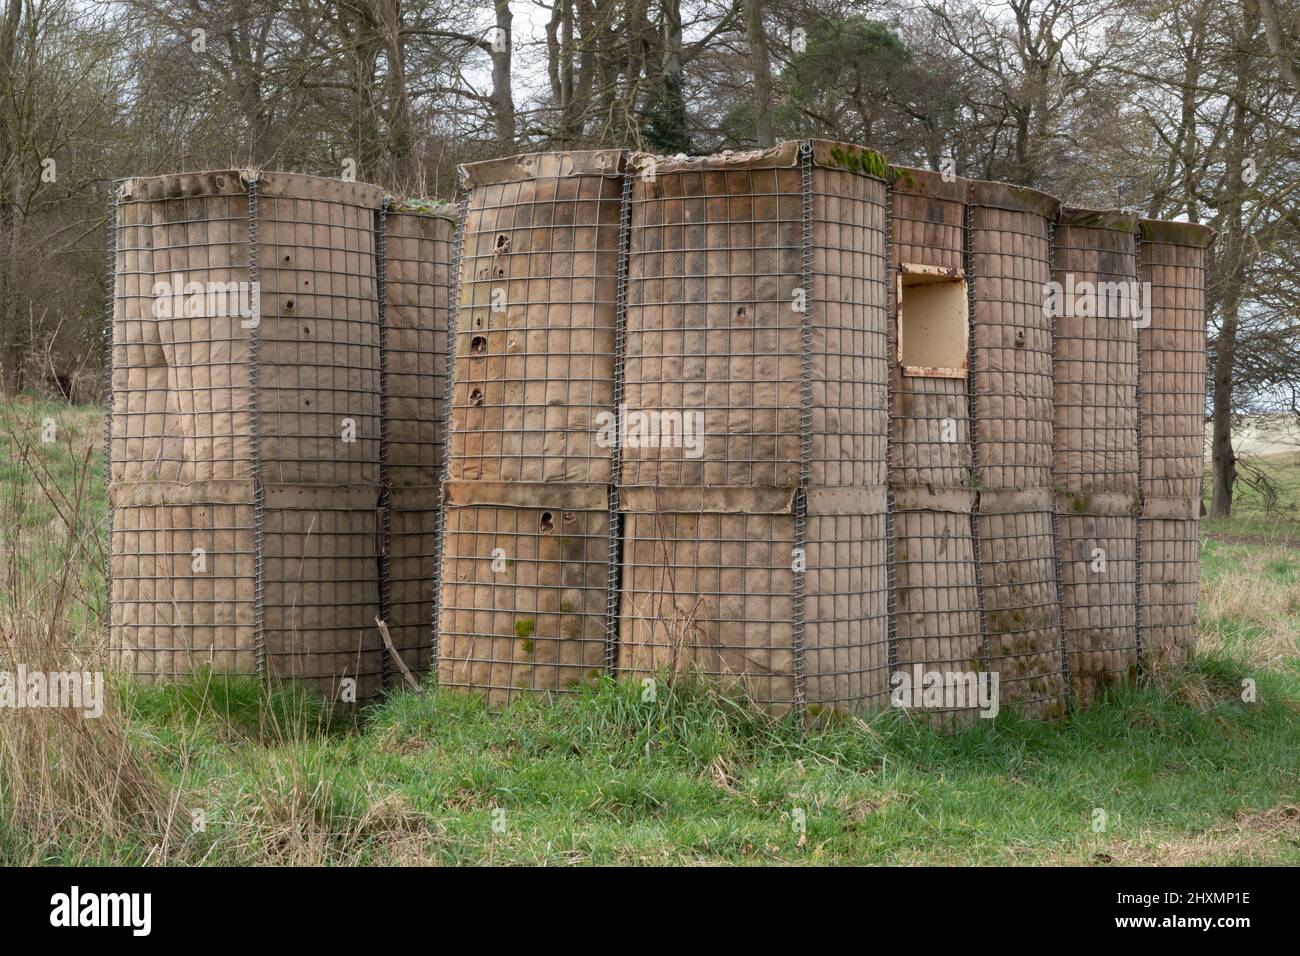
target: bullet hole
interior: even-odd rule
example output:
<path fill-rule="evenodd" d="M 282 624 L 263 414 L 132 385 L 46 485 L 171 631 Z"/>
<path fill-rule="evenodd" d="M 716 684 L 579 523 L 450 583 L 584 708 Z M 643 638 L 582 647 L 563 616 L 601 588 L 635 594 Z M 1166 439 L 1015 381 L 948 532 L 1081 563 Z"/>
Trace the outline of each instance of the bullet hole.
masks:
<path fill-rule="evenodd" d="M 310 326 L 304 325 L 303 328 L 303 333 L 307 335 L 311 334 Z"/>
<path fill-rule="evenodd" d="M 311 403 L 311 399 L 305 399 L 303 404 L 307 407 L 310 407 Z"/>
<path fill-rule="evenodd" d="M 498 278 L 504 277 L 505 273 L 505 269 L 502 267 L 496 267 L 495 273 Z"/>
<path fill-rule="evenodd" d="M 482 327 L 482 318 L 483 317 L 479 316 L 474 319 L 474 325 L 477 329 Z"/>
<path fill-rule="evenodd" d="M 737 321 L 744 321 L 747 317 L 747 310 L 743 305 L 737 308 L 735 317 Z"/>
<path fill-rule="evenodd" d="M 1015 348 L 1022 348 L 1025 346 L 1026 336 L 1024 329 L 1017 329 L 1015 335 Z"/>
<path fill-rule="evenodd" d="M 286 310 L 291 310 L 294 306 L 294 300 L 288 299 L 285 303 Z"/>
<path fill-rule="evenodd" d="M 472 406 L 481 406 L 483 402 L 483 394 L 481 390 L 476 387 L 469 392 L 469 401 Z"/>
<path fill-rule="evenodd" d="M 486 351 L 486 341 L 485 337 L 476 335 L 471 338 L 470 351 L 470 355 L 484 355 Z"/>
<path fill-rule="evenodd" d="M 541 514 L 539 525 L 540 534 L 548 534 L 552 533 L 554 529 L 553 516 L 551 512 L 547 511 Z"/>
<path fill-rule="evenodd" d="M 290 262 L 291 260 L 291 255 L 289 254 L 285 254 L 283 258 L 286 263 Z"/>
<path fill-rule="evenodd" d="M 214 181 L 216 186 L 221 189 L 225 184 L 225 180 L 223 176 L 217 176 Z"/>
<path fill-rule="evenodd" d="M 495 239 L 494 248 L 494 253 L 498 255 L 504 254 L 509 251 L 510 239 L 506 234 L 498 234 Z"/>
<path fill-rule="evenodd" d="M 563 521 L 566 523 L 571 523 L 576 521 L 576 513 L 569 511 L 564 511 L 563 514 Z"/>

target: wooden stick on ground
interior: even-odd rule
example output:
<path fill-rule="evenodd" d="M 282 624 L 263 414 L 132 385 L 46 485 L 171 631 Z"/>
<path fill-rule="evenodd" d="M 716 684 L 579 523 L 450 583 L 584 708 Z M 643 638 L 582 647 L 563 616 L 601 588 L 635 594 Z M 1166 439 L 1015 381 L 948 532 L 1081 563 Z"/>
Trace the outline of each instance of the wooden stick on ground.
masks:
<path fill-rule="evenodd" d="M 375 620 L 385 645 L 406 681 L 411 688 L 418 691 L 421 687 L 398 653 L 391 639 L 386 623 L 376 616 Z"/>

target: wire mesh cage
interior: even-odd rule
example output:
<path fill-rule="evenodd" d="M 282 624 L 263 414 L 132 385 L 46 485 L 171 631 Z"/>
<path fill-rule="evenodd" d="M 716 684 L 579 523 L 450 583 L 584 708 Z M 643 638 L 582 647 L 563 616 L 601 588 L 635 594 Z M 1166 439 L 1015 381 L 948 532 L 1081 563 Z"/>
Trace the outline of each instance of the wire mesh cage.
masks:
<path fill-rule="evenodd" d="M 110 645 L 117 662 L 145 679 L 179 676 L 198 666 L 305 677 L 336 698 L 352 687 L 359 699 L 376 691 L 381 671 L 374 617 L 378 610 L 377 512 L 380 495 L 380 360 L 376 219 L 383 197 L 376 187 L 290 174 L 225 171 L 126 180 L 116 192 L 112 405 L 109 439 L 112 508 Z"/>
<path fill-rule="evenodd" d="M 409 670 L 418 677 L 431 669 L 433 645 L 431 633 L 438 581 L 440 484 L 444 462 L 444 398 L 447 390 L 447 348 L 453 252 L 458 217 L 450 206 L 405 212 L 400 205 L 387 211 L 384 256 L 384 325 L 385 521 L 386 618 L 395 650 Z"/>
<path fill-rule="evenodd" d="M 608 515 L 603 487 L 560 483 L 542 488 L 532 484 L 452 482 L 447 485 L 438 667 L 440 686 L 485 691 L 490 704 L 504 704 L 525 691 L 571 692 L 605 674 L 608 573 Z"/>
<path fill-rule="evenodd" d="M 1062 605 L 1073 694 L 1086 703 L 1105 685 L 1135 677 L 1138 657 L 1138 405 L 1137 310 L 1140 306 L 1136 249 L 1137 218 L 1132 213 L 1062 209 L 1055 236 L 1056 324 L 1056 458 L 1054 467 L 1062 565 Z"/>
<path fill-rule="evenodd" d="M 1199 513 L 1204 462 L 1205 352 L 1205 285 L 1206 249 L 1214 233 L 1198 225 L 1143 220 L 1140 224 L 1141 277 L 1150 300 L 1139 335 L 1141 453 L 1143 646 L 1144 662 L 1154 667 L 1183 664 L 1195 640 L 1195 618 L 1199 579 Z"/>
<path fill-rule="evenodd" d="M 621 151 L 608 150 L 551 154 L 531 154 L 464 166 L 469 203 L 463 228 L 450 453 L 451 480 L 609 482 L 611 445 L 601 439 L 596 416 L 612 410 L 613 364 L 623 187 Z"/>
<path fill-rule="evenodd" d="M 440 681 L 443 686 L 484 689 L 491 703 L 504 703 L 522 691 L 568 692 L 606 671 L 612 559 L 609 494 L 616 437 L 602 433 L 600 415 L 614 413 L 615 339 L 624 256 L 624 153 L 607 150 L 518 156 L 466 166 L 463 176 L 468 192 L 461 242 L 438 635 Z"/>
<path fill-rule="evenodd" d="M 964 178 L 893 166 L 891 266 L 894 279 L 891 432 L 890 482 L 893 489 L 893 544 L 895 569 L 896 671 L 905 675 L 920 672 L 978 672 L 987 670 L 974 525 L 971 518 L 975 497 L 972 490 L 973 438 L 968 386 L 969 364 L 969 310 L 966 268 L 966 203 L 969 186 Z M 908 351 L 918 342 L 944 342 L 942 352 Z M 941 720 L 947 711 L 970 711 L 965 707 L 935 707 Z"/>
<path fill-rule="evenodd" d="M 149 680 L 204 667 L 303 678 L 334 698 L 350 685 L 361 700 L 394 683 L 375 619 L 384 619 L 403 665 L 501 705 L 524 693 L 570 692 L 608 674 L 635 679 L 691 668 L 772 712 L 868 711 L 895 702 L 896 677 L 938 673 L 998 676 L 998 696 L 1034 716 L 1051 717 L 1148 663 L 1183 662 L 1194 639 L 1204 375 L 1205 228 L 1144 221 L 1126 213 L 1067 209 L 1035 190 L 892 166 L 869 148 L 814 140 L 694 159 L 605 151 L 530 154 L 466 166 L 467 202 L 456 210 L 386 203 L 376 187 L 279 173 L 211 172 L 124 181 L 113 203 L 109 451 L 111 647 L 118 664 Z M 945 723 L 973 716 L 976 701 L 912 702 Z"/>
<path fill-rule="evenodd" d="M 1062 712 L 1065 697 L 1052 478 L 1054 437 L 1053 320 L 1043 309 L 1045 291 L 1051 279 L 1052 230 L 1059 203 L 1047 194 L 1003 184 L 977 181 L 970 184 L 968 275 L 973 300 L 971 382 L 978 498 L 977 532 L 989 668 L 998 674 L 1002 699 L 1033 715 L 1052 716 Z"/>
<path fill-rule="evenodd" d="M 636 676 L 691 667 L 771 709 L 860 709 L 883 698 L 888 654 L 883 482 L 886 438 L 885 219 L 884 163 L 878 154 L 842 143 L 787 142 L 768 150 L 692 159 L 635 155 L 628 167 L 632 176 L 620 495 L 623 542 L 618 670 Z"/>

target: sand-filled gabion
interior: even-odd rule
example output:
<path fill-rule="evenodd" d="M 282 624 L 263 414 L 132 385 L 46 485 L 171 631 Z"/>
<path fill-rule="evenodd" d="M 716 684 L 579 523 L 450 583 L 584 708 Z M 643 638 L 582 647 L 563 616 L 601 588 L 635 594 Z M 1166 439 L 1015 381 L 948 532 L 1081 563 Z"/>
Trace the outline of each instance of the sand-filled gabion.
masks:
<path fill-rule="evenodd" d="M 1054 406 L 1053 321 L 1043 310 L 1044 288 L 1051 279 L 1051 238 L 1059 202 L 1046 194 L 1005 184 L 978 181 L 970 183 L 970 265 L 973 300 L 971 387 L 974 393 L 975 455 L 979 511 L 976 519 L 989 669 L 999 674 L 1002 698 L 1033 714 L 1050 715 L 1061 712 L 1065 697 L 1052 490 Z"/>
<path fill-rule="evenodd" d="M 886 426 L 885 219 L 884 161 L 878 154 L 842 144 L 789 142 L 765 151 L 694 159 L 636 156 L 632 162 L 625 381 L 627 433 L 621 457 L 622 563 L 618 673 L 632 675 L 693 667 L 777 711 L 793 707 L 857 709 L 884 698 L 888 661 L 884 500 Z M 640 441 L 634 427 L 656 415 L 702 420 L 696 444 Z"/>
<path fill-rule="evenodd" d="M 1132 296 L 1138 277 L 1136 255 L 1137 217 L 1126 212 L 1062 209 L 1055 235 L 1055 275 L 1062 288 L 1057 305 L 1055 369 L 1056 393 L 1056 459 L 1054 471 L 1063 589 L 1061 596 L 1073 693 L 1086 702 L 1104 685 L 1133 677 L 1137 666 L 1137 538 L 1138 490 L 1137 323 Z"/>
<path fill-rule="evenodd" d="M 447 485 L 439 648 L 439 682 L 444 686 L 486 690 L 491 703 L 503 703 L 525 691 L 572 691 L 604 674 L 608 577 L 608 515 L 604 489 L 597 486 L 453 482 Z"/>
<path fill-rule="evenodd" d="M 445 449 L 443 397 L 447 394 L 447 335 L 452 279 L 451 275 L 457 216 L 449 207 L 394 207 L 385 216 L 385 335 L 384 352 L 386 468 L 386 546 L 387 620 L 396 651 L 410 670 L 419 676 L 430 670 L 433 650 L 433 616 L 438 580 L 440 487 Z"/>
<path fill-rule="evenodd" d="M 1143 283 L 1150 283 L 1147 324 L 1139 330 L 1141 413 L 1140 483 L 1142 502 L 1140 524 L 1144 659 L 1153 666 L 1183 664 L 1195 638 L 1195 618 L 1199 577 L 1199 512 L 1204 461 L 1205 289 L 1206 249 L 1214 233 L 1197 225 L 1143 220 L 1140 224 L 1140 264 Z"/>
<path fill-rule="evenodd" d="M 203 666 L 308 678 L 332 697 L 342 693 L 341 679 L 354 679 L 359 698 L 377 690 L 382 668 L 374 619 L 379 610 L 380 362 L 375 231 L 383 194 L 375 187 L 289 174 L 228 171 L 127 180 L 116 195 L 110 496 L 113 512 L 111 645 L 116 662 L 144 678 L 174 677 Z"/>
<path fill-rule="evenodd" d="M 975 501 L 972 478 L 973 457 L 969 410 L 967 352 L 957 357 L 960 377 L 935 373 L 932 369 L 906 369 L 896 355 L 891 365 L 891 453 L 889 480 L 893 493 L 897 663 L 900 669 L 978 671 L 986 667 L 971 511 Z M 967 179 L 896 167 L 893 171 L 891 267 L 896 278 L 915 266 L 965 276 Z M 905 292 L 899 279 L 894 286 L 896 315 Z M 964 300 L 960 320 L 963 334 L 968 322 Z"/>
<path fill-rule="evenodd" d="M 466 166 L 468 203 L 462 238 L 459 303 L 450 454 L 451 480 L 550 482 L 608 482 L 611 445 L 600 442 L 596 416 L 613 408 L 613 366 L 623 181 L 622 152 L 607 150 L 558 154 L 533 154 Z"/>
<path fill-rule="evenodd" d="M 448 488 L 438 634 L 440 680 L 446 686 L 486 688 L 493 703 L 523 691 L 569 691 L 604 671 L 609 637 L 607 621 L 611 567 L 609 493 L 614 442 L 602 436 L 598 416 L 614 410 L 615 341 L 622 248 L 624 154 L 610 150 L 521 156 L 464 167 L 468 195 L 463 228 L 449 446 Z"/>

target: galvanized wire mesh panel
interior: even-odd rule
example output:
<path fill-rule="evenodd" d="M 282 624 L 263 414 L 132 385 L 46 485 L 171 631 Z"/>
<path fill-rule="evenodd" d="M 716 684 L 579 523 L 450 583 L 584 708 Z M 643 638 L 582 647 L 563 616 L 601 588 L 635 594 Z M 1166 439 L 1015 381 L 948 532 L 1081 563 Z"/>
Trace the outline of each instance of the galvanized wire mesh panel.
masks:
<path fill-rule="evenodd" d="M 436 487 L 441 475 L 443 408 L 447 371 L 447 312 L 449 305 L 451 259 L 456 223 L 453 213 L 407 214 L 398 209 L 388 212 L 385 264 L 386 369 L 388 429 L 387 459 L 389 484 L 394 487 Z"/>
<path fill-rule="evenodd" d="M 796 705 L 792 555 L 795 542 L 792 493 L 736 489 L 725 492 L 690 489 L 679 495 L 644 489 L 623 494 L 624 551 L 619 672 L 633 676 L 689 670 L 706 676 L 763 707 L 780 713 Z"/>
<path fill-rule="evenodd" d="M 1148 665 L 1182 664 L 1194 643 L 1199 576 L 1198 520 L 1203 472 L 1203 427 L 1205 383 L 1205 249 L 1213 234 L 1203 226 L 1142 221 L 1141 268 L 1143 281 L 1149 283 L 1148 325 L 1140 330 L 1142 550 L 1144 656 Z"/>
<path fill-rule="evenodd" d="M 684 160 L 640 156 L 634 159 L 625 382 L 629 413 L 701 414 L 704 430 L 697 447 L 640 441 L 635 434 L 623 449 L 625 485 L 788 486 L 799 481 L 802 429 L 801 320 L 811 312 L 810 484 L 817 486 L 881 485 L 884 466 L 885 283 L 883 274 L 885 201 L 883 181 L 858 171 L 852 158 L 871 151 L 817 141 L 813 143 L 809 222 L 812 288 L 803 289 L 803 196 L 797 142 L 785 143 L 768 151 Z"/>
<path fill-rule="evenodd" d="M 1196 640 L 1196 617 L 1198 605 L 1200 545 L 1199 521 L 1194 518 L 1167 519 L 1143 517 L 1141 521 L 1142 533 L 1144 654 L 1146 664 L 1155 667 L 1184 664 Z"/>
<path fill-rule="evenodd" d="M 447 385 L 447 322 L 451 291 L 451 268 L 457 218 L 450 211 L 435 210 L 428 214 L 402 212 L 400 205 L 385 216 L 385 384 L 387 507 L 388 626 L 395 649 L 408 668 L 418 676 L 429 669 L 438 557 L 437 549 L 439 486 L 443 465 L 444 397 Z"/>
<path fill-rule="evenodd" d="M 469 201 L 464 227 L 450 451 L 452 480 L 608 482 L 611 444 L 601 439 L 596 416 L 612 411 L 613 351 L 619 263 L 623 156 L 617 150 L 519 156 L 466 166 Z"/>
<path fill-rule="evenodd" d="M 1055 235 L 1055 280 L 1061 284 L 1056 345 L 1056 443 L 1055 479 L 1064 588 L 1062 597 L 1071 684 L 1079 699 L 1086 702 L 1104 684 L 1135 675 L 1137 658 L 1137 525 L 1138 493 L 1136 317 L 1132 312 L 1137 274 L 1134 215 L 1063 209 Z"/>
<path fill-rule="evenodd" d="M 354 679 L 357 699 L 370 698 L 382 690 L 382 644 L 374 621 L 380 610 L 376 547 L 379 541 L 379 514 L 373 494 L 366 503 L 335 492 L 308 492 L 301 496 L 308 501 L 335 498 L 321 506 L 278 507 L 272 494 L 264 513 L 265 557 L 265 640 L 268 672 L 283 677 L 304 679 L 330 699 L 340 699 L 343 679 Z"/>
<path fill-rule="evenodd" d="M 909 676 L 920 671 L 967 672 L 984 670 L 985 660 L 975 539 L 971 523 L 973 450 L 965 350 L 961 350 L 954 376 L 906 370 L 897 355 L 891 357 L 892 395 L 889 479 L 894 488 L 894 528 L 897 668 Z M 908 265 L 945 270 L 952 276 L 964 276 L 967 180 L 946 181 L 934 172 L 893 168 L 891 268 L 896 286 L 896 317 L 908 308 L 906 288 L 900 289 Z M 966 296 L 962 291 L 959 318 L 963 342 L 967 319 Z"/>
<path fill-rule="evenodd" d="M 572 489 L 558 488 L 506 491 L 507 504 L 465 503 L 451 490 L 446 508 L 438 667 L 440 685 L 486 691 L 490 703 L 503 704 L 519 694 L 535 691 L 569 692 L 604 674 L 608 554 L 608 515 L 600 488 L 588 487 L 576 499 Z M 536 495 L 535 504 L 524 505 L 525 498 Z M 593 503 L 598 507 L 573 507 Z"/>
<path fill-rule="evenodd" d="M 1134 583 L 1136 579 L 1136 519 L 1129 515 L 1060 514 L 1059 519 L 1062 554 L 1062 598 L 1072 691 L 1083 704 L 1089 702 L 1104 685 L 1135 677 L 1137 664 L 1135 636 L 1136 618 Z"/>
<path fill-rule="evenodd" d="M 807 565 L 805 652 L 806 664 L 806 700 L 811 715 L 830 710 L 864 711 L 885 706 L 888 694 L 889 663 L 884 495 L 878 488 L 874 493 L 853 492 L 835 493 L 810 492 L 806 547 Z"/>
<path fill-rule="evenodd" d="M 1052 486 L 1054 399 L 1052 318 L 1043 311 L 1045 285 L 1051 280 L 1051 222 L 1059 203 L 1047 195 L 998 183 L 971 183 L 971 277 L 974 307 L 971 379 L 979 439 L 975 449 L 980 509 L 978 527 L 990 669 L 999 674 L 1002 699 L 1032 714 L 1049 715 L 1061 712 L 1064 698 L 1059 601 L 1056 576 Z"/>
<path fill-rule="evenodd" d="M 1129 289 L 1136 280 L 1135 217 L 1123 214 L 1065 210 L 1055 234 L 1056 281 L 1063 285 L 1061 312 L 1057 315 L 1056 396 L 1057 457 L 1054 480 L 1066 493 L 1134 495 L 1137 491 L 1136 402 L 1137 360 L 1136 316 L 1112 314 L 1122 310 L 1113 290 L 1120 285 Z M 1082 284 L 1092 284 L 1091 294 Z M 1103 293 L 1099 284 L 1110 287 Z"/>
<path fill-rule="evenodd" d="M 812 140 L 811 215 L 812 294 L 811 405 L 809 481 L 813 487 L 882 487 L 885 483 L 888 428 L 887 378 L 889 361 L 887 343 L 887 202 L 883 158 L 874 152 L 843 144 Z"/>
<path fill-rule="evenodd" d="M 407 667 L 418 676 L 430 670 L 432 649 L 430 630 L 432 626 L 438 563 L 438 514 L 436 493 L 421 488 L 413 494 L 405 490 L 395 490 L 390 497 L 387 546 L 389 565 L 389 629 L 394 645 Z"/>
<path fill-rule="evenodd" d="M 127 181 L 119 188 L 113 366 L 112 481 L 206 481 L 250 478 L 248 398 L 248 318 L 240 314 L 250 302 L 247 284 L 247 202 L 239 172 L 228 172 Z"/>
<path fill-rule="evenodd" d="M 766 151 L 691 159 L 638 156 L 631 161 L 632 197 L 625 383 L 629 441 L 622 448 L 624 540 L 619 671 L 633 675 L 691 666 L 769 708 L 856 709 L 883 700 L 887 661 L 884 481 L 887 430 L 884 160 L 868 149 L 815 141 L 783 144 Z M 638 416 L 662 413 L 675 422 L 697 413 L 703 425 L 698 444 L 644 439 L 632 430 Z"/>
<path fill-rule="evenodd" d="M 703 431 L 695 443 L 643 441 L 631 431 L 622 450 L 625 486 L 794 486 L 800 481 L 801 314 L 803 199 L 797 142 L 788 142 L 769 150 L 732 156 L 685 159 L 637 157 L 634 168 L 625 359 L 625 395 L 628 412 L 702 417 Z"/>
<path fill-rule="evenodd" d="M 379 338 L 374 213 L 380 202 L 372 186 L 365 193 L 341 188 L 352 184 L 295 177 L 281 185 L 276 174 L 259 183 L 259 226 L 261 305 L 259 376 L 263 479 L 268 483 L 379 485 Z"/>
<path fill-rule="evenodd" d="M 145 680 L 175 676 L 203 667 L 248 674 L 254 667 L 253 510 L 250 503 L 156 504 L 120 499 L 113 509 L 110 559 L 114 583 L 111 610 L 111 646 L 114 663 Z"/>
<path fill-rule="evenodd" d="M 982 578 L 989 645 L 989 668 L 998 674 L 1003 702 L 1018 704 L 1025 713 L 1052 717 L 1062 712 L 1065 690 L 1062 672 L 1060 619 L 1052 515 L 1046 506 L 1051 500 L 1044 494 L 1041 505 L 1031 510 L 1002 513 L 990 509 L 998 507 L 987 498 L 982 505 L 980 523 Z"/>

